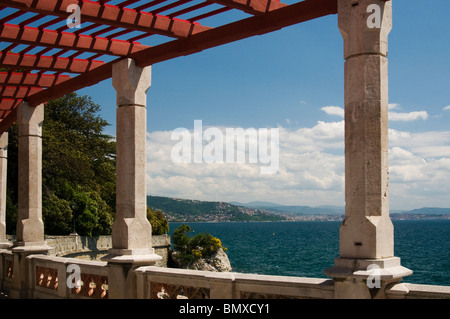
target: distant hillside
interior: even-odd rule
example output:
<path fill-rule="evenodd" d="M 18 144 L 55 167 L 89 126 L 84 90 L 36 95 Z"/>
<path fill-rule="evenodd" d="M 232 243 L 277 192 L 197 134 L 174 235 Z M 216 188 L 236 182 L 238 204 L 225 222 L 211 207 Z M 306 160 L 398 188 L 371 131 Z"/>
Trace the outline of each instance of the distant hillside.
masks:
<path fill-rule="evenodd" d="M 326 205 L 316 207 L 304 206 L 286 206 L 268 202 L 252 202 L 245 204 L 237 202 L 216 202 L 192 200 L 157 196 L 147 196 L 147 205 L 152 208 L 157 210 L 161 210 L 169 221 L 193 222 L 198 221 L 279 221 L 306 220 L 340 220 L 345 214 L 345 207 Z M 400 210 L 391 210 L 390 215 L 392 219 L 450 219 L 450 208 L 425 207 L 408 211 Z"/>
<path fill-rule="evenodd" d="M 315 207 L 305 206 L 291 206 L 281 205 L 273 203 L 267 202 L 252 202 L 245 204 L 239 204 L 242 206 L 252 208 L 265 210 L 271 212 L 278 214 L 295 216 L 302 215 L 341 215 L 345 214 L 345 208 L 343 207 L 327 205 Z"/>
<path fill-rule="evenodd" d="M 183 221 L 187 222 L 200 221 L 279 221 L 286 219 L 279 215 L 260 209 L 238 206 L 224 202 L 213 202 L 193 200 L 155 196 L 147 196 L 147 205 L 153 209 L 161 210 L 169 221 Z"/>
<path fill-rule="evenodd" d="M 416 209 L 408 211 L 397 211 L 393 214 L 391 210 L 390 218 L 394 219 L 404 219 L 408 220 L 427 219 L 450 219 L 450 208 L 423 207 L 423 208 Z"/>
<path fill-rule="evenodd" d="M 416 209 L 408 211 L 404 211 L 401 213 L 414 214 L 418 214 L 437 215 L 441 215 L 450 214 L 450 208 L 444 208 L 428 207 L 424 207 L 422 208 Z"/>

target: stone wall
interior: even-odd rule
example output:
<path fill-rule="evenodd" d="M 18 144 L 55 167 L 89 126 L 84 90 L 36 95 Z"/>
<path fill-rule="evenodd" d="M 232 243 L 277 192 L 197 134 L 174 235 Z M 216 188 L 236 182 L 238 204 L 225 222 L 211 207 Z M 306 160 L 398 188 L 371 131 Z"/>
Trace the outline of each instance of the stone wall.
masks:
<path fill-rule="evenodd" d="M 100 258 L 106 255 L 108 251 L 112 246 L 112 236 L 107 236 L 91 237 L 75 235 L 69 235 L 67 236 L 45 236 L 46 243 L 54 249 L 49 251 L 49 256 L 67 257 L 88 260 L 100 260 Z M 156 254 L 160 255 L 163 259 L 156 263 L 156 266 L 163 267 L 167 267 L 169 252 L 171 245 L 170 236 L 166 234 L 164 235 L 152 236 L 152 243 Z M 7 236 L 10 241 L 14 240 L 14 236 Z"/>

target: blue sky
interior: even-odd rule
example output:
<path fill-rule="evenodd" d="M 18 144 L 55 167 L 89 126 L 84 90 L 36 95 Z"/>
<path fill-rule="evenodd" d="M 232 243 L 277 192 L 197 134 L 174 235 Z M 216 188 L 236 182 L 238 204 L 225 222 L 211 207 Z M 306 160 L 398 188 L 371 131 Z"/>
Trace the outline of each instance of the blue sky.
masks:
<path fill-rule="evenodd" d="M 343 41 L 337 26 L 337 16 L 330 16 L 289 27 L 273 33 L 243 40 L 197 54 L 168 61 L 152 66 L 152 85 L 148 92 L 148 143 L 147 193 L 151 194 L 207 200 L 242 201 L 264 200 L 283 204 L 315 206 L 329 204 L 344 205 L 343 154 L 343 119 L 339 114 L 344 105 Z M 390 200 L 392 209 L 409 209 L 426 206 L 450 207 L 450 188 L 447 177 L 450 178 L 450 110 L 444 110 L 450 103 L 450 0 L 393 0 L 393 28 L 389 37 L 389 76 L 391 185 Z M 224 167 L 217 164 L 194 164 L 176 165 L 170 162 L 170 150 L 173 145 L 169 133 L 178 127 L 193 128 L 194 120 L 203 120 L 203 126 L 255 128 L 280 128 L 280 173 L 272 176 L 261 176 L 251 167 L 230 164 Z M 109 79 L 97 85 L 78 91 L 92 97 L 94 101 L 102 106 L 101 114 L 110 124 L 107 134 L 115 135 L 115 92 Z M 292 164 L 293 160 L 299 161 L 300 168 Z"/>

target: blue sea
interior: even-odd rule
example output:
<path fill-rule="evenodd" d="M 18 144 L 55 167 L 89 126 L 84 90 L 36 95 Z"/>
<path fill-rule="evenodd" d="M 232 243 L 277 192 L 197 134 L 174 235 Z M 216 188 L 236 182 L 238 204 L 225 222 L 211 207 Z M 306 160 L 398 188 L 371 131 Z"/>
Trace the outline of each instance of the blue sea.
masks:
<path fill-rule="evenodd" d="M 334 259 L 339 256 L 339 227 L 341 222 L 329 221 L 300 221 L 298 222 L 232 222 L 210 223 L 187 223 L 192 229 L 191 235 L 203 232 L 209 233 L 221 239 L 222 243 L 227 249 L 228 256 L 234 272 L 274 275 L 327 278 L 322 271 L 334 265 Z M 402 265 L 414 271 L 413 275 L 404 278 L 404 282 L 423 284 L 443 285 L 450 286 L 450 220 L 394 220 L 395 256 L 400 257 Z M 170 235 L 177 227 L 183 223 L 170 223 Z"/>

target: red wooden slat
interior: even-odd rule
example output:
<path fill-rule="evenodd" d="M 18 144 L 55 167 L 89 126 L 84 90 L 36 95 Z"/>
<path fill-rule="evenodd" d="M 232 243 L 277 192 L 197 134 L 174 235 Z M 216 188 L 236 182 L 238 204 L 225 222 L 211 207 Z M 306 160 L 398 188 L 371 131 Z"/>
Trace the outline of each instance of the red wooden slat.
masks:
<path fill-rule="evenodd" d="M 47 88 L 58 84 L 70 79 L 71 77 L 67 75 L 58 75 L 42 74 L 30 73 L 8 72 L 0 72 L 0 85 L 7 86 L 29 86 Z"/>
<path fill-rule="evenodd" d="M 6 6 L 43 14 L 54 15 L 67 18 L 68 16 L 66 9 L 70 4 L 82 5 L 81 10 L 82 16 L 84 21 L 124 28 L 133 30 L 159 34 L 177 38 L 184 38 L 194 34 L 208 30 L 210 28 L 184 20 L 172 19 L 164 16 L 156 15 L 146 12 L 99 3 L 85 0 L 2 0 Z"/>
<path fill-rule="evenodd" d="M 102 65 L 105 62 L 99 61 L 92 61 L 81 59 L 72 59 L 55 57 L 30 55 L 26 54 L 19 54 L 0 52 L 0 67 L 16 69 L 28 69 L 50 71 L 58 71 L 72 73 L 83 73 Z"/>
<path fill-rule="evenodd" d="M 51 30 L 17 26 L 18 25 L 5 24 L 0 26 L 0 41 L 14 42 L 22 44 L 27 44 L 35 46 L 41 46 L 51 48 L 57 48 L 65 50 L 79 50 L 85 52 L 89 52 L 120 56 L 125 56 L 143 49 L 148 48 L 148 46 L 111 39 L 102 38 L 66 32 L 58 32 Z M 62 55 L 61 51 L 58 55 Z"/>

